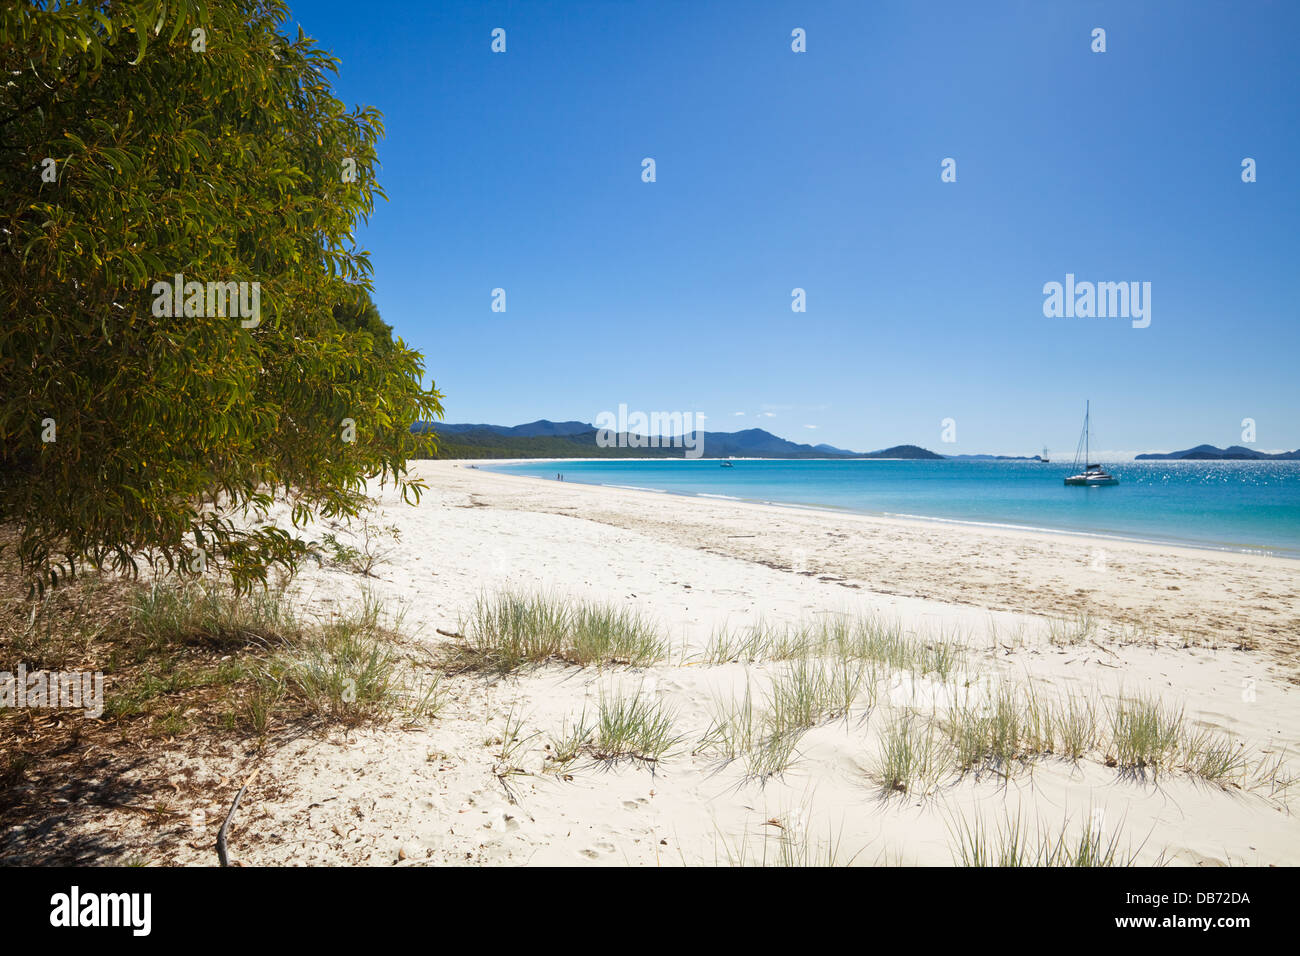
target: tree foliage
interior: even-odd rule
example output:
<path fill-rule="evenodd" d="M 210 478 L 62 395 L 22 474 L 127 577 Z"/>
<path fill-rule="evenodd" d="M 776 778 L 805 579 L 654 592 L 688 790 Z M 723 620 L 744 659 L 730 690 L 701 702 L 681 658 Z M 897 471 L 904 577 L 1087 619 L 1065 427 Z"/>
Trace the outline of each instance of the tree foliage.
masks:
<path fill-rule="evenodd" d="M 438 391 L 423 386 L 423 358 L 393 336 L 370 300 L 371 264 L 352 236 L 383 192 L 374 179 L 383 118 L 371 107 L 348 110 L 330 90 L 338 63 L 299 30 L 295 39 L 281 33 L 288 13 L 281 0 L 147 0 L 52 4 L 21 0 L 0 11 L 0 471 L 0 521 L 17 526 L 20 562 L 41 585 L 86 563 L 135 570 L 140 559 L 191 568 L 197 549 L 242 588 L 264 579 L 271 564 L 293 562 L 301 543 L 265 519 L 275 496 L 292 500 L 294 526 L 318 515 L 355 515 L 366 477 L 395 481 L 405 496 L 418 498 L 421 485 L 406 475 L 410 422 L 442 415 Z M 157 288 L 178 273 L 187 281 L 260 283 L 260 323 L 217 313 L 156 315 Z"/>

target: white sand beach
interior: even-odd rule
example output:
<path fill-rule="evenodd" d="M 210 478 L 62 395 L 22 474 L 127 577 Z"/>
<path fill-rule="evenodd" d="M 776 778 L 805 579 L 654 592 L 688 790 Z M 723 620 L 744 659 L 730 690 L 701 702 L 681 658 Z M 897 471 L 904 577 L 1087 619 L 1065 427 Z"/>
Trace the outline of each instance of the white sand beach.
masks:
<path fill-rule="evenodd" d="M 1048 534 L 850 515 L 587 486 L 496 474 L 456 462 L 416 462 L 412 467 L 430 486 L 417 507 L 381 491 L 377 522 L 400 528 L 400 542 L 369 577 L 309 564 L 295 580 L 302 604 L 320 611 L 358 601 L 367 589 L 403 615 L 403 654 L 424 662 L 452 644 L 477 595 L 515 589 L 635 607 L 660 623 L 673 644 L 668 659 L 651 666 L 586 668 L 555 662 L 502 675 L 469 670 L 442 678 L 443 702 L 436 719 L 301 736 L 257 759 L 230 745 L 162 744 L 133 774 L 186 781 L 212 794 L 211 802 L 177 807 L 177 823 L 160 829 L 134 813 L 106 811 L 80 825 L 109 832 L 124 848 L 157 863 L 212 863 L 211 836 L 252 765 L 261 768 L 232 828 L 231 855 L 245 864 L 461 864 L 660 865 L 775 862 L 781 854 L 816 863 L 952 865 L 959 833 L 984 821 L 989 833 L 1012 826 L 1047 835 L 1093 828 L 1138 862 L 1199 866 L 1300 864 L 1300 822 L 1289 809 L 1288 778 L 1300 764 L 1300 567 L 1286 560 Z M 879 770 L 889 726 L 907 714 L 944 718 L 943 686 L 882 669 L 874 698 L 801 734 L 786 772 L 761 779 L 702 745 L 721 701 L 762 695 L 788 662 L 760 659 L 710 663 L 704 653 L 717 629 L 825 620 L 838 614 L 889 620 L 920 641 L 947 639 L 962 644 L 968 685 L 1029 687 L 1045 698 L 1092 697 L 1102 726 L 1117 695 L 1149 696 L 1183 711 L 1185 725 L 1230 739 L 1243 769 L 1220 781 L 1173 769 L 1154 776 L 1116 768 L 1102 750 L 1074 759 L 1053 753 L 1001 770 L 944 771 L 905 790 L 883 788 Z M 557 770 L 553 739 L 617 688 L 646 695 L 672 712 L 679 745 L 657 762 L 576 760 Z M 502 741 L 514 722 L 518 743 L 503 774 Z"/>

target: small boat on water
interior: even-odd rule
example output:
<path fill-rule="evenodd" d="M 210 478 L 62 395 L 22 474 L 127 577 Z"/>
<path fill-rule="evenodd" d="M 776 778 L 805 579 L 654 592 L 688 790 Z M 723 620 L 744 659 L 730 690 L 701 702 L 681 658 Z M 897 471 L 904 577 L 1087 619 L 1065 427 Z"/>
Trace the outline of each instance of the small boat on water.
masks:
<path fill-rule="evenodd" d="M 720 467 L 726 468 L 730 468 L 735 467 L 730 459 L 720 461 Z"/>
<path fill-rule="evenodd" d="M 1086 403 L 1084 424 L 1078 448 L 1076 449 L 1075 468 L 1079 468 L 1080 460 L 1083 464 L 1083 470 L 1064 478 L 1064 485 L 1071 486 L 1100 487 L 1117 485 L 1119 480 L 1108 472 L 1099 464 L 1090 463 L 1090 401 Z"/>

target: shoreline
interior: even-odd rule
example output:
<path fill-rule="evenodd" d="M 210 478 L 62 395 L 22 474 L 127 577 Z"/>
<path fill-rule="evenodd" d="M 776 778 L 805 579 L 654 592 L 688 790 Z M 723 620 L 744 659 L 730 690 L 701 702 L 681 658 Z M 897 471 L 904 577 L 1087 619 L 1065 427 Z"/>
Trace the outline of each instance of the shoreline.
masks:
<path fill-rule="evenodd" d="M 664 494 L 687 499 L 717 500 L 833 514 L 858 515 L 909 522 L 934 523 L 963 527 L 1002 529 L 1114 542 L 1125 542 L 1202 552 L 1266 557 L 1291 562 L 1300 562 L 1300 550 L 1293 553 L 1263 546 L 1232 546 L 1172 539 L 1148 538 L 1124 534 L 1016 524 L 1011 522 L 981 521 L 949 517 L 867 510 L 835 505 L 787 502 L 709 493 L 631 486 L 575 479 L 568 483 L 652 494 Z M 477 470 L 510 477 L 546 482 L 555 480 L 536 475 L 525 475 L 499 471 L 491 465 L 558 463 L 568 461 L 605 462 L 611 459 L 585 458 L 581 459 L 447 459 L 446 463 L 470 466 Z M 799 461 L 808 460 L 829 461 L 838 459 L 732 459 L 738 461 Z M 665 459 L 612 459 L 611 460 L 645 462 Z M 909 461 L 914 459 L 870 459 L 874 461 Z"/>
<path fill-rule="evenodd" d="M 1294 560 L 1279 556 L 1142 542 L 1124 538 L 1106 539 L 1104 548 L 1079 546 L 1082 538 L 1066 533 L 826 510 L 677 494 L 671 514 L 665 514 L 665 492 L 638 491 L 580 482 L 562 482 L 477 468 L 458 461 L 412 462 L 412 472 L 468 494 L 476 504 L 572 517 L 634 531 L 652 530 L 659 540 L 789 571 L 803 560 L 807 573 L 832 578 L 844 588 L 1022 613 L 1092 616 L 1162 633 L 1194 635 L 1197 640 L 1238 640 L 1262 646 L 1300 679 L 1300 581 Z"/>

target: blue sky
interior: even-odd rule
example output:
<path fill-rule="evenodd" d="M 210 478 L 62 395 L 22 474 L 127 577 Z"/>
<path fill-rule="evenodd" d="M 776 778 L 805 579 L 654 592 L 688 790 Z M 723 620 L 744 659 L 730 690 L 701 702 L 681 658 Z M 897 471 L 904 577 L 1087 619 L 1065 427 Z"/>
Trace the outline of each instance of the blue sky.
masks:
<path fill-rule="evenodd" d="M 348 104 L 374 104 L 386 116 L 380 180 L 389 196 L 357 238 L 372 253 L 379 310 L 425 358 L 452 420 L 514 424 L 540 418 L 589 420 L 616 407 L 705 413 L 710 431 L 760 426 L 788 438 L 866 450 L 910 441 L 947 453 L 1073 451 L 1085 398 L 1093 400 L 1095 444 L 1120 452 L 1242 442 L 1242 418 L 1255 419 L 1258 449 L 1300 448 L 1300 294 L 1300 185 L 1293 165 L 1300 152 L 1300 73 L 1292 46 L 1300 28 L 1300 4 L 1276 2 L 1050 3 L 707 2 L 391 3 L 297 0 L 292 18 L 343 62 L 336 91 Z M 1123 318 L 1045 318 L 1043 283 L 1077 280 L 1151 282 L 1151 326 L 1138 330 Z M 940 182 L 941 160 L 955 158 L 957 182 Z M 1241 182 L 1242 158 L 1256 160 L 1258 182 Z M 491 30 L 506 29 L 506 53 L 491 53 Z M 793 288 L 806 289 L 807 313 L 791 312 Z M 806 30 L 807 53 L 791 52 L 793 28 Z M 1106 29 L 1106 53 L 1091 52 L 1093 28 Z M 642 182 L 642 158 L 655 158 L 657 182 Z M 940 442 L 943 419 L 956 420 L 956 443 Z M 505 288 L 507 312 L 491 311 L 492 289 Z"/>

